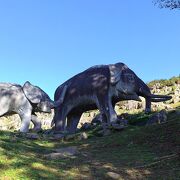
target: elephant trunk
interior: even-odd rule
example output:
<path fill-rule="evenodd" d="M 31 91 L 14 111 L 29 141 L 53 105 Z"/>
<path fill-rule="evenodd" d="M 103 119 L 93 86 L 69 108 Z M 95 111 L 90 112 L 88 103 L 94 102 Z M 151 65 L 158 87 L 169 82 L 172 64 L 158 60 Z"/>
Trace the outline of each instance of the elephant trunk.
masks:
<path fill-rule="evenodd" d="M 149 87 L 141 80 L 139 78 L 139 86 L 140 84 L 139 88 L 140 87 L 137 94 L 145 98 L 146 100 L 146 104 L 145 111 L 146 113 L 151 112 L 151 102 L 160 102 L 169 100 L 173 97 L 172 96 L 162 95 L 157 95 L 151 94 Z"/>
<path fill-rule="evenodd" d="M 137 85 L 138 83 L 137 92 L 138 90 L 137 94 L 140 96 L 144 97 L 146 101 L 145 110 L 146 114 L 147 113 L 151 112 L 151 93 L 149 88 L 142 80 L 138 78 L 138 82 Z"/>

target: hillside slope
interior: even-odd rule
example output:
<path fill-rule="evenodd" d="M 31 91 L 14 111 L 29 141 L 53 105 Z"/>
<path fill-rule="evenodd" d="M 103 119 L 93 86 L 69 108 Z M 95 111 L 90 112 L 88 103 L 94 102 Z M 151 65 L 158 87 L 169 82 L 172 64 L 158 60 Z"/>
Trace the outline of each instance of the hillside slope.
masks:
<path fill-rule="evenodd" d="M 129 126 L 123 130 L 119 131 L 113 131 L 107 136 L 99 137 L 94 129 L 86 132 L 88 139 L 81 140 L 77 139 L 65 140 L 60 137 L 54 139 L 49 135 L 42 133 L 37 134 L 29 139 L 27 135 L 16 132 L 9 131 L 9 129 L 18 129 L 20 121 L 18 115 L 2 117 L 0 120 L 0 127 L 5 130 L 0 132 L 0 179 L 21 179 L 25 180 L 32 179 L 61 179 L 66 180 L 73 179 L 120 179 L 131 180 L 136 179 L 140 180 L 149 179 L 180 179 L 180 104 L 180 86 L 179 77 L 166 81 L 164 80 L 150 82 L 149 86 L 152 88 L 153 93 L 160 94 L 165 94 L 172 95 L 173 99 L 165 103 L 157 103 L 158 105 L 153 104 L 153 110 L 158 111 L 165 108 L 168 114 L 166 123 L 147 126 L 136 126 L 142 122 L 146 122 L 151 114 L 147 115 L 142 112 L 144 106 L 138 106 L 141 108 L 135 110 L 131 103 L 132 109 L 127 106 L 127 102 L 123 102 L 124 104 L 117 105 L 116 109 L 118 113 L 126 112 L 130 113 Z M 38 114 L 44 124 L 44 128 L 48 128 L 54 114 Z M 58 156 L 53 152 L 62 151 L 62 147 L 68 147 L 72 153 L 75 149 L 77 153 L 69 156 L 68 154 Z M 82 120 L 87 121 L 91 121 L 98 111 L 84 113 Z"/>
<path fill-rule="evenodd" d="M 59 140 L 52 141 L 42 134 L 39 134 L 39 139 L 35 140 L 31 140 L 26 138 L 21 134 L 10 132 L 0 131 L 0 179 L 71 179 L 127 179 L 180 179 L 180 115 L 180 107 L 177 107 L 177 109 L 168 113 L 168 119 L 167 123 L 149 126 L 130 126 L 124 130 L 119 132 L 115 132 L 108 136 L 100 137 L 93 136 L 91 131 L 87 133 L 92 136 L 91 138 L 84 140 L 65 141 Z M 70 157 L 64 157 L 46 158 L 47 155 L 62 147 L 76 147 L 79 153 Z"/>

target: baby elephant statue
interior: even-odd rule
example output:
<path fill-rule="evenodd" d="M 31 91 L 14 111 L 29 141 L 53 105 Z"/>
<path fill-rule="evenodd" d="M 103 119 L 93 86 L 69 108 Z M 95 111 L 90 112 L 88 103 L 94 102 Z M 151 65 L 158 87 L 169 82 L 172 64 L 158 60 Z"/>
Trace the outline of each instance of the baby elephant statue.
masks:
<path fill-rule="evenodd" d="M 0 116 L 2 116 L 6 114 L 15 113 L 19 114 L 20 117 L 22 121 L 22 126 L 21 124 L 20 132 L 28 132 L 29 128 L 30 120 L 34 125 L 34 129 L 32 130 L 39 131 L 41 128 L 41 123 L 37 118 L 35 114 L 35 112 L 43 112 L 50 113 L 52 108 L 56 108 L 55 107 L 60 105 L 61 101 L 55 102 L 53 102 L 50 98 L 43 90 L 38 87 L 33 85 L 29 82 L 27 81 L 23 86 L 23 87 L 17 84 L 5 83 L 0 83 Z"/>
<path fill-rule="evenodd" d="M 117 64 L 104 65 L 100 65 L 92 67 L 76 75 L 65 82 L 57 88 L 54 97 L 56 102 L 63 95 L 64 100 L 61 105 L 55 109 L 55 115 L 51 125 L 55 124 L 55 131 L 61 131 L 68 130 L 70 133 L 75 132 L 81 116 L 83 112 L 94 109 L 98 108 L 105 122 L 106 122 L 110 125 L 112 123 L 117 121 L 117 115 L 114 109 L 115 104 L 119 101 L 126 100 L 135 100 L 140 101 L 139 95 L 140 96 L 144 97 L 146 101 L 146 106 L 145 111 L 150 113 L 151 109 L 151 102 L 158 102 L 165 101 L 171 99 L 171 96 L 157 95 L 151 94 L 149 87 L 130 69 L 126 65 L 122 63 L 115 63 Z"/>

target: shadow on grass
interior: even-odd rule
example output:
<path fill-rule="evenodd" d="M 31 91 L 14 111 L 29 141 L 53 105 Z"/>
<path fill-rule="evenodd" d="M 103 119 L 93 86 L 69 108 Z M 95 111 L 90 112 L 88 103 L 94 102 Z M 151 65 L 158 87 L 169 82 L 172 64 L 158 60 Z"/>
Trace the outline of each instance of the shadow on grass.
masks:
<path fill-rule="evenodd" d="M 180 144 L 179 139 L 180 119 L 175 112 L 170 112 L 168 116 L 169 122 L 161 125 L 155 125 L 147 127 L 131 126 L 122 132 L 118 132 L 106 137 L 93 137 L 89 139 L 81 141 L 65 142 L 55 141 L 57 142 L 48 141 L 43 138 L 40 140 L 30 140 L 13 132 L 0 131 L 0 178 L 7 177 L 17 179 L 109 179 L 108 172 L 115 173 L 119 178 L 128 179 L 162 178 L 176 178 L 180 175 L 177 171 L 180 170 L 179 158 L 176 155 L 179 151 Z M 80 153 L 73 158 L 59 158 L 54 160 L 45 158 L 44 155 L 53 152 L 53 150 L 64 146 L 77 146 Z M 158 160 L 173 154 L 172 159 L 166 159 L 162 161 Z M 136 120 L 143 117 L 141 113 L 140 116 L 136 115 Z"/>
<path fill-rule="evenodd" d="M 105 138 L 98 138 L 92 139 L 86 142 L 71 143 L 67 143 L 68 146 L 77 145 L 79 148 L 80 154 L 73 159 L 66 158 L 66 159 L 49 160 L 45 159 L 43 155 L 52 152 L 52 147 L 48 147 L 48 142 L 43 142 L 28 140 L 22 137 L 16 136 L 16 133 L 2 132 L 0 134 L 1 138 L 0 142 L 1 146 L 1 152 L 0 150 L 1 160 L 0 165 L 1 169 L 1 173 L 0 177 L 2 178 L 8 175 L 10 177 L 20 178 L 20 177 L 32 179 L 72 179 L 77 178 L 88 179 L 107 178 L 106 174 L 109 170 L 117 173 L 121 173 L 121 177 L 122 176 L 128 177 L 128 173 L 125 172 L 126 167 L 132 167 L 131 163 L 127 166 L 125 162 L 127 157 L 123 160 L 121 157 L 121 164 L 124 160 L 124 170 L 119 172 L 119 164 L 118 160 L 119 156 L 122 152 L 119 152 L 119 148 L 122 148 L 120 142 L 115 142 L 118 144 L 112 144 L 112 147 L 108 147 L 106 143 L 104 144 Z M 62 145 L 58 143 L 53 143 L 55 148 L 61 147 Z M 109 143 L 112 143 L 110 139 L 108 139 Z M 89 146 L 85 146 L 85 143 L 89 144 Z M 107 152 L 103 152 L 105 148 Z"/>

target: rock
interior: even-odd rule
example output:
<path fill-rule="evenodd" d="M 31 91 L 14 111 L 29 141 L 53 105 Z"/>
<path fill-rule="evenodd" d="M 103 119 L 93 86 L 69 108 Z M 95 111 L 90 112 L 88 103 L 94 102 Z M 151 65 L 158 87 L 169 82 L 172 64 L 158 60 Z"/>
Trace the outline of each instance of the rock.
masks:
<path fill-rule="evenodd" d="M 73 146 L 71 147 L 66 147 L 58 149 L 55 149 L 54 152 L 46 155 L 44 157 L 51 160 L 62 158 L 72 158 L 77 154 L 79 153 L 77 147 Z"/>
<path fill-rule="evenodd" d="M 48 138 L 51 140 L 64 140 L 62 139 L 66 136 L 63 134 L 55 134 L 52 136 Z"/>
<path fill-rule="evenodd" d="M 96 116 L 96 113 L 93 111 L 90 112 L 90 117 L 93 118 Z"/>
<path fill-rule="evenodd" d="M 79 140 L 89 139 L 88 138 L 88 137 L 87 133 L 84 132 L 79 135 Z"/>
<path fill-rule="evenodd" d="M 25 136 L 26 138 L 34 140 L 39 139 L 39 135 L 35 133 L 27 133 Z"/>
<path fill-rule="evenodd" d="M 180 102 L 180 97 L 179 96 L 175 96 L 173 99 L 173 103 L 176 103 Z"/>
<path fill-rule="evenodd" d="M 117 117 L 120 119 L 127 119 L 130 115 L 127 113 L 123 113 Z"/>
<path fill-rule="evenodd" d="M 111 130 L 109 129 L 103 129 L 105 130 L 101 130 L 96 133 L 97 136 L 107 136 L 111 134 Z"/>
<path fill-rule="evenodd" d="M 86 173 L 90 172 L 90 168 L 87 166 L 82 166 L 81 169 L 81 171 Z"/>
<path fill-rule="evenodd" d="M 51 129 L 48 129 L 44 131 L 44 134 L 51 135 L 55 134 L 53 133 L 55 132 Z"/>
<path fill-rule="evenodd" d="M 97 124 L 101 124 L 102 122 L 102 115 L 100 114 L 98 114 L 93 118 L 91 123 L 94 124 L 94 123 Z"/>
<path fill-rule="evenodd" d="M 91 111 L 90 111 L 83 113 L 78 124 L 78 128 L 81 128 L 84 123 L 91 123 L 93 118 L 96 116 L 97 112 L 98 111 L 93 111 L 95 110 Z"/>
<path fill-rule="evenodd" d="M 137 101 L 132 100 L 128 100 L 130 101 L 127 101 L 126 108 L 128 110 L 138 109 L 139 105 Z"/>
<path fill-rule="evenodd" d="M 83 132 L 79 134 L 70 134 L 65 136 L 64 139 L 67 141 L 73 140 L 77 140 L 80 141 L 88 138 L 88 135 L 84 132 Z"/>
<path fill-rule="evenodd" d="M 167 112 L 165 110 L 161 110 L 161 111 L 152 115 L 147 122 L 146 125 L 159 124 L 165 123 L 167 120 Z"/>
<path fill-rule="evenodd" d="M 64 137 L 66 141 L 73 140 L 77 137 L 77 134 L 69 134 Z"/>
<path fill-rule="evenodd" d="M 163 107 L 167 110 L 169 110 L 173 109 L 170 105 L 166 105 Z"/>
<path fill-rule="evenodd" d="M 119 124 L 117 124 L 113 123 L 110 127 L 110 129 L 119 130 L 123 130 L 126 126 Z"/>
<path fill-rule="evenodd" d="M 124 119 L 122 119 L 118 118 L 117 122 L 115 123 L 123 126 L 127 126 L 128 124 L 128 120 Z"/>
<path fill-rule="evenodd" d="M 87 123 L 87 122 L 83 124 L 82 123 L 81 130 L 90 130 L 92 127 L 91 123 Z"/>
<path fill-rule="evenodd" d="M 57 153 L 61 153 L 70 155 L 74 155 L 78 153 L 78 150 L 76 146 L 69 146 L 71 147 L 67 147 L 55 149 L 53 151 Z"/>
<path fill-rule="evenodd" d="M 108 178 L 115 179 L 113 180 L 117 180 L 121 179 L 121 176 L 119 174 L 112 172 L 108 172 L 107 174 Z"/>

